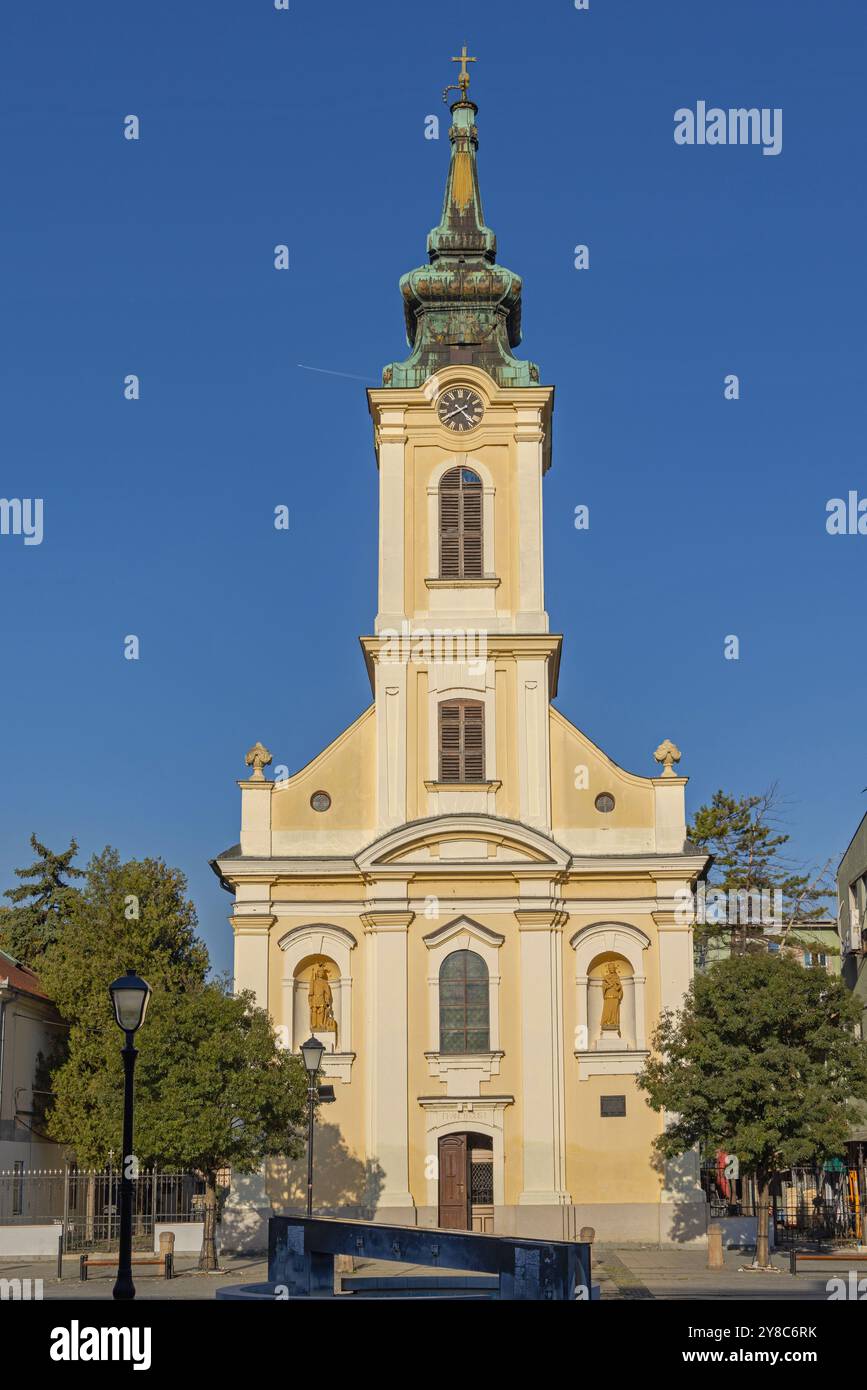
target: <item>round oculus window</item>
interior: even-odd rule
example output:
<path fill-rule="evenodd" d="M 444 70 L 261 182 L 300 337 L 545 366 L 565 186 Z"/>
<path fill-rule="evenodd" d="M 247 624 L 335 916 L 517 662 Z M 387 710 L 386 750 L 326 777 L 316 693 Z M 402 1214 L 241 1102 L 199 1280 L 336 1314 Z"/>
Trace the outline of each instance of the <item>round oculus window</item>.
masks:
<path fill-rule="evenodd" d="M 319 812 L 326 812 L 331 806 L 331 799 L 329 794 L 324 791 L 317 791 L 310 797 L 310 804 L 313 810 Z"/>
<path fill-rule="evenodd" d="M 598 811 L 604 813 L 608 813 L 612 812 L 615 806 L 615 798 L 609 793 L 605 792 L 598 795 L 595 800 L 595 806 Z"/>

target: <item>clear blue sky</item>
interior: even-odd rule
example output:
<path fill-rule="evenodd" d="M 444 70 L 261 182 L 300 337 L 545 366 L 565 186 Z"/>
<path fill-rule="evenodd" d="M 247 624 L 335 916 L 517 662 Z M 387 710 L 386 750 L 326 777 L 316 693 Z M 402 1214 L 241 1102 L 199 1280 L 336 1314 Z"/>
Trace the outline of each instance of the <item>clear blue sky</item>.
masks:
<path fill-rule="evenodd" d="M 0 535 L 2 800 L 0 886 L 30 857 L 29 831 L 60 848 L 75 834 L 85 856 L 111 841 L 125 856 L 160 855 L 185 870 L 216 967 L 230 964 L 229 906 L 207 861 L 238 838 L 243 752 L 258 738 L 294 771 L 350 722 L 371 699 L 356 635 L 370 631 L 375 610 L 377 477 L 363 386 L 405 351 L 397 277 L 424 260 L 425 235 L 439 215 L 449 142 L 422 138 L 463 41 L 474 55 L 485 217 L 498 233 L 500 262 L 524 275 L 524 353 L 557 388 L 553 467 L 545 482 L 547 601 L 553 629 L 566 633 L 558 706 L 621 764 L 646 775 L 663 736 L 681 745 L 692 810 L 720 786 L 741 794 L 781 782 L 798 852 L 809 861 L 839 856 L 867 805 L 865 538 L 826 535 L 825 501 L 867 487 L 865 463 L 865 8 L 861 0 L 593 1 L 585 14 L 569 0 L 337 4 L 154 0 L 146 5 L 44 3 L 11 7 L 4 19 L 0 154 L 3 187 L 0 496 L 44 498 L 43 545 Z M 784 108 L 783 152 L 674 145 L 673 111 L 697 103 Z M 140 374 L 141 400 L 123 400 L 123 376 Z M 741 400 L 723 401 L 723 376 L 740 375 Z M 273 245 L 290 245 L 291 270 L 273 270 Z M 576 272 L 571 248 L 590 245 L 591 270 Z M 573 529 L 576 504 L 591 506 L 591 531 Z M 140 116 L 141 140 L 123 139 L 123 117 Z M 290 506 L 290 531 L 273 530 L 273 508 Z M 740 661 L 723 660 L 723 639 L 740 636 Z M 140 637 L 141 660 L 124 660 L 123 638 Z"/>

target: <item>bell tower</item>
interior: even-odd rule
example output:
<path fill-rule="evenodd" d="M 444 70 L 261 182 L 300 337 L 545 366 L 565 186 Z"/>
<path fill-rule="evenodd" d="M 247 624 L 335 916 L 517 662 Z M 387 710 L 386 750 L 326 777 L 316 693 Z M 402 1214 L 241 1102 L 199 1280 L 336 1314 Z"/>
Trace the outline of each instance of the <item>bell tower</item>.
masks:
<path fill-rule="evenodd" d="M 384 367 L 382 388 L 368 392 L 380 482 L 378 609 L 373 636 L 362 639 L 376 701 L 379 825 L 384 828 L 433 815 L 481 812 L 551 830 L 548 702 L 555 692 L 561 639 L 551 635 L 543 597 L 542 480 L 551 462 L 552 387 L 540 385 L 538 366 L 513 355 L 521 339 L 521 277 L 497 263 L 495 234 L 484 222 L 477 167 L 478 131 L 464 52 L 458 99 L 451 105 L 450 160 L 440 221 L 427 236 L 428 263 L 403 275 L 400 284 L 410 356 Z"/>

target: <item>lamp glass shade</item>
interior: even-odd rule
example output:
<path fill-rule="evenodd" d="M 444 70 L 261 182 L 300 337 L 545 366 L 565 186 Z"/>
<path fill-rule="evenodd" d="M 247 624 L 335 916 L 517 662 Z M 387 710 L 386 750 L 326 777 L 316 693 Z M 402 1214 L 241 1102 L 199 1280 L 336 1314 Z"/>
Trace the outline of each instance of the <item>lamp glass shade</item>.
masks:
<path fill-rule="evenodd" d="M 109 988 L 117 1025 L 126 1032 L 136 1032 L 144 1021 L 151 993 L 150 985 L 130 970 L 126 975 L 115 980 Z"/>
<path fill-rule="evenodd" d="M 320 1068 L 322 1059 L 326 1046 L 312 1035 L 307 1041 L 300 1045 L 300 1050 L 306 1070 L 310 1076 L 316 1075 Z"/>

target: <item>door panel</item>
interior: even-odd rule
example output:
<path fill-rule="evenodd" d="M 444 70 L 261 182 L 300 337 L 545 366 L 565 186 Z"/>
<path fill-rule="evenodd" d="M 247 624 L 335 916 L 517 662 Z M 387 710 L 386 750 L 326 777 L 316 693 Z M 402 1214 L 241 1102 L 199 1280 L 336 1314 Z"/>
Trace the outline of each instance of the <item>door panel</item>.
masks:
<path fill-rule="evenodd" d="M 439 1141 L 438 1155 L 439 1161 L 439 1225 L 444 1228 L 466 1230 L 470 1229 L 467 1135 L 463 1134 L 443 1136 Z"/>

